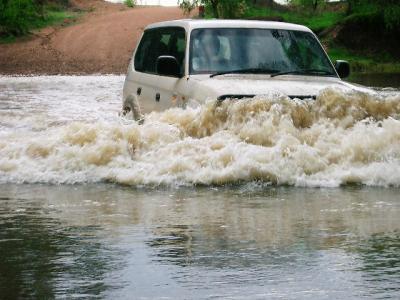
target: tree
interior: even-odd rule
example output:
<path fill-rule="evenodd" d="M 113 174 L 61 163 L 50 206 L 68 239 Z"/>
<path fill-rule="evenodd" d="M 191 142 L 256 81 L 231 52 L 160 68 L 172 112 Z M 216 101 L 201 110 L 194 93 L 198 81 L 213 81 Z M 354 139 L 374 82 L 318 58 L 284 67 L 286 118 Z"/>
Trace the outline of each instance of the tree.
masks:
<path fill-rule="evenodd" d="M 252 4 L 256 6 L 260 6 L 273 7 L 275 3 L 274 0 L 251 0 Z"/>
<path fill-rule="evenodd" d="M 0 0 L 0 35 L 17 36 L 27 34 L 31 28 L 35 28 L 38 24 L 47 18 L 46 11 L 48 10 L 47 6 L 51 3 L 54 8 L 54 4 L 59 7 L 67 7 L 69 4 L 69 0 Z"/>
<path fill-rule="evenodd" d="M 38 17 L 38 11 L 35 5 L 32 0 L 21 0 L 17 1 L 9 0 L 0 0 L 0 33 L 11 35 L 21 35 L 27 33 L 29 28 L 30 23 Z"/>
<path fill-rule="evenodd" d="M 367 15 L 377 15 L 381 17 L 387 29 L 394 30 L 398 29 L 400 26 L 400 0 L 347 0 L 347 16 L 356 13 Z"/>
<path fill-rule="evenodd" d="M 326 2 L 326 0 L 291 0 L 290 2 L 291 4 L 304 7 L 306 9 L 312 9 L 312 11 L 316 11 L 318 7 L 322 4 Z"/>
<path fill-rule="evenodd" d="M 212 14 L 216 18 L 237 18 L 243 15 L 247 8 L 247 0 L 180 0 L 179 3 L 180 7 L 187 13 L 190 13 L 196 6 L 203 5 L 208 12 Z"/>
<path fill-rule="evenodd" d="M 180 0 L 179 3 L 179 7 L 183 10 L 185 15 L 190 15 L 191 12 L 199 5 L 199 1 L 194 0 Z"/>
<path fill-rule="evenodd" d="M 359 0 L 347 0 L 347 7 L 346 14 L 349 15 L 353 13 L 354 9 L 354 8 L 356 5 L 358 1 Z"/>
<path fill-rule="evenodd" d="M 383 9 L 383 12 L 385 24 L 386 27 L 391 30 L 396 30 L 396 28 L 399 32 L 400 24 L 400 3 L 397 3 L 397 5 L 395 4 L 389 7 L 385 6 Z"/>

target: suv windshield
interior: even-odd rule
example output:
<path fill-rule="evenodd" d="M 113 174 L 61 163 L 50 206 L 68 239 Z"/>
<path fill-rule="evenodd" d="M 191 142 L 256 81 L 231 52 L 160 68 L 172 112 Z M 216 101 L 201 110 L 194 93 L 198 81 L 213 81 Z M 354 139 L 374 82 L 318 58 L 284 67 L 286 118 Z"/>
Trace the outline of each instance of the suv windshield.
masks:
<path fill-rule="evenodd" d="M 190 74 L 211 74 L 218 75 L 232 72 L 237 73 L 242 73 L 291 74 L 329 76 L 337 76 L 328 58 L 313 34 L 308 32 L 287 30 L 273 29 L 231 28 L 207 28 L 193 30 L 191 34 L 190 49 L 190 61 L 189 66 Z"/>

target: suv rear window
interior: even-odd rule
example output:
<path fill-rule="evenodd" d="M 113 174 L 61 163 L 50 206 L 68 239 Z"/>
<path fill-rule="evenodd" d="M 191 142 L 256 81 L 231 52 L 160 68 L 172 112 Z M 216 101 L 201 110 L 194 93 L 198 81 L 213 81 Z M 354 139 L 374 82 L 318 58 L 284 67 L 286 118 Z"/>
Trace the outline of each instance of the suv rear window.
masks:
<path fill-rule="evenodd" d="M 134 63 L 136 71 L 147 73 L 155 74 L 156 70 L 156 61 L 159 56 L 166 55 L 174 56 L 178 61 L 182 69 L 184 68 L 183 60 L 184 62 L 186 41 L 185 29 L 180 27 L 165 27 L 146 30 L 142 38 L 135 56 Z"/>

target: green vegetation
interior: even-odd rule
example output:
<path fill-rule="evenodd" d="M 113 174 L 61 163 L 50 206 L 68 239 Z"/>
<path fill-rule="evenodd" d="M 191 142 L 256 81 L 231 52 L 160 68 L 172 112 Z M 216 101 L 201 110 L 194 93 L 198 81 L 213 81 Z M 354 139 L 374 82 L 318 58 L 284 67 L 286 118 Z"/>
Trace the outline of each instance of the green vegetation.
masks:
<path fill-rule="evenodd" d="M 68 10 L 68 0 L 39 1 L 29 0 L 0 0 L 0 42 L 5 43 L 14 41 L 18 37 L 28 34 L 32 29 L 36 29 L 64 22 L 67 23 L 72 21 L 77 17 L 78 13 L 74 12 Z"/>
<path fill-rule="evenodd" d="M 136 1 L 134 0 L 124 0 L 124 4 L 128 7 L 132 8 L 136 6 Z"/>
<path fill-rule="evenodd" d="M 369 16 L 373 15 L 382 17 L 382 22 L 388 30 L 392 30 L 397 29 L 400 25 L 400 0 L 347 0 L 348 4 L 347 9 L 347 15 L 356 15 Z"/>
<path fill-rule="evenodd" d="M 197 1 L 193 1 L 181 0 L 179 2 L 179 6 L 183 11 L 185 15 L 190 15 L 192 11 L 196 8 L 198 4 Z"/>
<path fill-rule="evenodd" d="M 205 18 L 238 18 L 281 21 L 305 25 L 318 34 L 332 60 L 341 59 L 349 60 L 354 72 L 400 72 L 400 38 L 400 0 L 344 0 L 337 2 L 332 2 L 325 0 L 287 0 L 288 5 L 280 5 L 272 0 L 180 0 L 181 8 L 189 12 L 199 5 L 205 6 Z"/>
<path fill-rule="evenodd" d="M 322 34 L 321 38 L 328 47 L 328 52 L 332 59 L 346 59 L 351 63 L 353 72 L 375 72 L 400 73 L 400 53 L 398 50 L 400 46 L 400 41 L 397 36 L 400 36 L 400 2 L 397 0 L 383 0 L 379 1 L 365 0 L 347 0 L 346 15 L 335 24 L 326 29 L 327 33 Z"/>
<path fill-rule="evenodd" d="M 15 1 L 7 0 L 0 0 L 0 25 L 1 31 L 10 35 L 20 35 L 26 33 L 31 24 L 37 21 L 37 18 L 39 14 L 39 10 L 37 6 L 35 6 L 34 2 L 30 0 L 19 0 Z"/>
<path fill-rule="evenodd" d="M 347 60 L 351 66 L 352 72 L 361 73 L 400 73 L 400 64 L 397 60 L 392 57 L 385 54 L 370 56 L 355 53 L 345 48 L 332 46 L 327 49 L 328 54 L 332 61 L 339 60 Z"/>
<path fill-rule="evenodd" d="M 210 17 L 221 18 L 240 18 L 244 16 L 249 7 L 249 0 L 179 0 L 179 6 L 183 9 L 185 13 L 190 13 L 195 7 L 200 6 L 204 6 L 205 8 L 206 16 Z"/>
<path fill-rule="evenodd" d="M 307 11 L 303 11 L 303 12 L 299 9 L 295 9 L 293 8 L 284 10 L 280 10 L 268 7 L 260 7 L 252 6 L 244 13 L 244 18 L 257 19 L 266 19 L 279 20 L 287 22 L 305 25 L 311 29 L 315 32 L 319 32 L 325 29 L 333 26 L 345 17 L 345 13 L 342 11 L 332 11 L 328 10 L 317 13 L 311 13 Z"/>

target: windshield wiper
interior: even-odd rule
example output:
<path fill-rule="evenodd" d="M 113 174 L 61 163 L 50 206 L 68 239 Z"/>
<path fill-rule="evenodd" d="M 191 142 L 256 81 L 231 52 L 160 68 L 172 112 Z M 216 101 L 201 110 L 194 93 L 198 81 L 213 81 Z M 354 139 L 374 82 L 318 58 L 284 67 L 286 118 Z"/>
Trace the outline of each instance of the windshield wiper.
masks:
<path fill-rule="evenodd" d="M 272 76 L 270 77 L 274 77 L 276 76 L 292 74 L 307 75 L 314 75 L 312 76 L 319 75 L 323 75 L 334 76 L 335 74 L 331 72 L 326 70 L 316 69 L 302 69 L 300 70 L 295 70 L 278 72 L 270 75 Z"/>
<path fill-rule="evenodd" d="M 275 73 L 280 71 L 278 70 L 262 68 L 249 68 L 247 69 L 241 69 L 225 71 L 215 73 L 210 75 L 210 78 L 221 75 L 230 74 L 270 74 Z"/>

